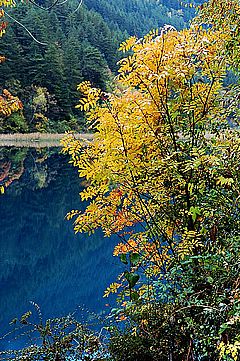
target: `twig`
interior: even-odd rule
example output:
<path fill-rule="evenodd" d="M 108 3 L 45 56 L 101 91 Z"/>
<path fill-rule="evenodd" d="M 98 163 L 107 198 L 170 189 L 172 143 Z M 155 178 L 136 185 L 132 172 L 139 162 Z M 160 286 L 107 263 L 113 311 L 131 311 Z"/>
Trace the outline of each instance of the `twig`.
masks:
<path fill-rule="evenodd" d="M 59 0 L 55 0 L 52 5 L 47 8 L 43 7 L 35 2 L 34 0 L 29 0 L 29 2 L 33 4 L 35 6 L 43 10 L 49 11 L 50 10 L 56 5 L 58 4 Z"/>
<path fill-rule="evenodd" d="M 9 14 L 5 11 L 5 15 L 6 15 L 12 20 L 22 27 L 23 27 L 26 32 L 27 30 L 27 32 L 32 38 L 35 42 L 41 45 L 47 46 L 49 44 L 41 42 L 35 38 L 35 36 L 20 22 L 14 18 Z"/>
<path fill-rule="evenodd" d="M 81 6 L 83 2 L 83 0 L 80 0 L 80 1 L 77 7 L 72 13 L 73 14 L 78 11 Z"/>

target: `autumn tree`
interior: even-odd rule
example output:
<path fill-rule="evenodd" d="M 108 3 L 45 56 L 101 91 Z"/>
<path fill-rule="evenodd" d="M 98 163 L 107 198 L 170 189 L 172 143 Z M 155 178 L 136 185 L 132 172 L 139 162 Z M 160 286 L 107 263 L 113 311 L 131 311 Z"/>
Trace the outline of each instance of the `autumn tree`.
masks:
<path fill-rule="evenodd" d="M 0 96 L 0 115 L 3 116 L 7 116 L 11 114 L 12 112 L 17 111 L 17 110 L 22 108 L 22 105 L 18 98 L 13 96 L 8 90 L 4 89 L 1 95 Z M 4 8 L 9 6 L 13 6 L 14 5 L 14 1 L 10 0 L 1 0 L 0 3 L 0 20 L 1 18 L 0 25 L 0 39 L 4 34 L 6 30 L 7 24 L 6 20 L 2 20 L 4 17 Z M 5 59 L 4 55 L 0 55 L 0 63 L 1 63 L 6 60 Z"/>
<path fill-rule="evenodd" d="M 161 351 L 161 360 L 223 359 L 236 361 L 239 348 L 239 315 L 239 279 L 236 271 L 239 258 L 239 199 L 240 195 L 239 156 L 240 144 L 237 131 L 239 107 L 236 86 L 226 87 L 225 80 L 228 69 L 238 71 L 239 57 L 235 35 L 239 33 L 239 25 L 235 14 L 239 14 L 239 4 L 237 0 L 231 0 L 225 7 L 225 1 L 211 1 L 203 6 L 198 18 L 188 30 L 177 31 L 168 25 L 159 32 L 153 31 L 141 39 L 131 38 L 121 45 L 121 50 L 131 53 L 120 62 L 118 89 L 112 94 L 106 94 L 84 82 L 78 86 L 82 95 L 78 108 L 87 111 L 89 125 L 95 132 L 94 140 L 86 147 L 69 134 L 63 142 L 64 152 L 71 154 L 71 161 L 79 170 L 79 175 L 86 178 L 88 186 L 81 193 L 81 200 L 91 200 L 84 213 L 74 210 L 68 214 L 68 219 L 74 219 L 74 231 L 92 233 L 97 228 L 102 228 L 105 236 L 118 235 L 121 241 L 114 249 L 114 256 L 119 257 L 126 269 L 117 282 L 109 286 L 105 294 L 118 292 L 122 308 L 118 315 L 132 320 L 131 338 L 135 329 L 136 344 L 152 336 L 151 353 L 149 360 L 158 360 Z M 143 350 L 138 354 L 123 348 L 127 341 L 118 334 L 116 338 L 119 360 L 140 360 Z M 224 20 L 219 14 L 219 7 L 224 13 Z M 205 23 L 212 25 L 206 28 Z"/>

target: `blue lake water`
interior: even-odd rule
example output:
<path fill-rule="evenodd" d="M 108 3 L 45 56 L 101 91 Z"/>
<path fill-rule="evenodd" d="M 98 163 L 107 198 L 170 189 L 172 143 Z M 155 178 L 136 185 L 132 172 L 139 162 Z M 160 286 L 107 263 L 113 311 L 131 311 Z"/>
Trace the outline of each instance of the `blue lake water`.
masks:
<path fill-rule="evenodd" d="M 115 241 L 103 237 L 100 231 L 90 237 L 84 234 L 74 234 L 71 222 L 65 220 L 66 213 L 73 209 L 84 209 L 84 204 L 80 202 L 79 193 L 83 186 L 75 169 L 67 163 L 68 159 L 59 154 L 59 150 L 53 149 L 40 150 L 23 148 L 2 148 L 0 152 L 0 185 L 6 185 L 5 194 L 0 196 L 0 325 L 1 333 L 8 329 L 8 322 L 31 308 L 29 301 L 33 301 L 39 304 L 45 317 L 54 317 L 64 315 L 73 310 L 79 305 L 86 305 L 88 309 L 97 313 L 104 312 L 106 300 L 102 297 L 105 289 L 115 278 L 119 271 L 112 253 Z"/>

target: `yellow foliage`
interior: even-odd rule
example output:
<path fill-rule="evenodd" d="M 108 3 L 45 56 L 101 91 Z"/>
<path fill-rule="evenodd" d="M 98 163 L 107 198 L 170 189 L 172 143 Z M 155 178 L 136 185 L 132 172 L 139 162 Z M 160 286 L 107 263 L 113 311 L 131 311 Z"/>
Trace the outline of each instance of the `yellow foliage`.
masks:
<path fill-rule="evenodd" d="M 78 85 L 77 89 L 82 93 L 83 97 L 84 98 L 80 99 L 79 104 L 75 107 L 78 108 L 82 111 L 87 111 L 94 106 L 95 106 L 100 97 L 101 91 L 100 89 L 91 88 L 91 86 L 90 82 L 86 81 Z"/>
<path fill-rule="evenodd" d="M 122 243 L 120 243 L 116 246 L 115 246 L 113 254 L 114 256 L 118 256 L 120 254 L 125 254 L 131 252 L 138 252 L 139 250 L 139 245 L 136 240 L 131 239 L 129 240 L 128 240 L 126 244 Z"/>
<path fill-rule="evenodd" d="M 180 259 L 184 259 L 185 256 L 191 254 L 189 255 L 194 254 L 194 251 L 196 251 L 200 249 L 203 245 L 201 241 L 201 235 L 199 234 L 195 231 L 189 231 L 187 230 L 183 233 L 182 238 L 180 243 L 179 241 L 179 245 L 176 247 L 176 251 Z"/>
<path fill-rule="evenodd" d="M 209 0 L 200 6 L 201 11 L 194 21 L 196 23 L 199 25 L 204 24 L 208 24 L 214 29 L 220 30 L 224 33 L 226 38 L 224 44 L 228 58 L 229 64 L 236 68 L 240 67 L 239 66 L 239 61 L 240 29 L 240 24 L 239 20 L 240 16 L 240 4 L 239 0 L 219 0 L 217 1 L 213 0 Z"/>
<path fill-rule="evenodd" d="M 22 109 L 22 104 L 18 98 L 13 96 L 5 89 L 4 88 L 2 95 L 0 95 L 0 115 L 5 117 L 11 115 L 11 113 L 16 111 L 20 109 Z M 11 7 L 15 5 L 15 1 L 13 0 L 0 0 L 0 19 L 5 17 L 4 16 L 4 11 L 3 7 Z M 4 35 L 6 30 L 7 24 L 8 23 L 4 21 L 0 21 L 0 38 Z M 2 55 L 0 55 L 0 64 L 5 61 L 5 57 Z"/>
<path fill-rule="evenodd" d="M 4 88 L 2 95 L 0 95 L 0 114 L 3 116 L 7 116 L 11 115 L 11 113 L 16 111 L 20 109 L 22 109 L 22 104 L 20 100 L 16 97 L 11 94 L 10 92 L 5 89 Z"/>
<path fill-rule="evenodd" d="M 5 7 L 14 6 L 15 5 L 15 1 L 13 0 L 0 0 L 0 7 L 3 7 L 1 6 Z"/>
<path fill-rule="evenodd" d="M 219 356 L 219 360 L 225 360 L 226 358 L 224 357 L 229 356 L 235 361 L 237 361 L 240 354 L 240 342 L 238 341 L 236 341 L 232 344 L 228 343 L 226 344 L 223 342 L 220 343 L 218 347 L 218 348 L 220 352 Z"/>
<path fill-rule="evenodd" d="M 228 169 L 230 175 L 226 175 L 225 164 L 230 148 L 235 150 L 232 165 L 238 158 L 240 144 L 233 132 L 224 138 L 215 131 L 219 127 L 228 128 L 225 113 L 225 106 L 222 100 L 223 88 L 223 81 L 229 62 L 224 43 L 229 40 L 229 34 L 219 29 L 204 29 L 194 24 L 189 30 L 176 31 L 173 27 L 164 27 L 160 32 L 152 31 L 142 39 L 131 38 L 120 46 L 123 51 L 129 51 L 130 55 L 120 61 L 118 81 L 119 87 L 110 95 L 90 86 L 89 82 L 81 83 L 78 88 L 81 93 L 81 99 L 78 107 L 82 110 L 87 110 L 87 115 L 90 126 L 95 132 L 93 141 L 84 146 L 72 136 L 68 134 L 63 143 L 63 152 L 71 154 L 71 161 L 78 169 L 80 177 L 85 177 L 89 186 L 81 193 L 82 200 L 91 200 L 83 213 L 73 214 L 75 231 L 92 233 L 98 227 L 102 228 L 105 235 L 118 234 L 125 240 L 115 247 L 114 256 L 137 252 L 145 264 L 153 266 L 148 273 L 157 274 L 170 263 L 172 257 L 182 258 L 197 251 L 207 242 L 211 241 L 211 230 L 217 221 L 214 217 L 213 207 L 218 208 L 220 200 L 207 203 L 210 188 L 213 183 L 220 195 L 229 186 L 236 199 L 239 194 L 237 186 L 237 173 Z M 143 232 L 137 231 L 137 227 L 143 227 Z M 199 204 L 204 198 L 204 205 Z M 214 132 L 216 137 L 209 136 Z"/>
<path fill-rule="evenodd" d="M 104 293 L 104 296 L 102 297 L 107 297 L 112 293 L 117 293 L 119 288 L 122 286 L 121 284 L 117 283 L 114 283 L 110 284 L 109 288 L 108 286 Z"/>

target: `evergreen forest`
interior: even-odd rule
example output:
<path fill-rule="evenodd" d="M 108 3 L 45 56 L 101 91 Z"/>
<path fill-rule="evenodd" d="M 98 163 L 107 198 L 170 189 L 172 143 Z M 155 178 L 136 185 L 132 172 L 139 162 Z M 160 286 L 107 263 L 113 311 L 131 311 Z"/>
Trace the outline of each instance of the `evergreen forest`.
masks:
<path fill-rule="evenodd" d="M 24 104 L 23 110 L 8 117 L 0 119 L 1 132 L 9 133 L 14 132 L 24 133 L 33 131 L 62 133 L 67 130 L 80 130 L 85 128 L 85 122 L 82 114 L 75 109 L 79 97 L 77 86 L 81 81 L 86 80 L 106 91 L 111 90 L 118 68 L 117 63 L 123 55 L 118 50 L 121 42 L 134 35 L 141 37 L 149 31 L 170 24 L 177 29 L 186 27 L 194 13 L 193 8 L 185 7 L 175 0 L 161 1 L 136 0 L 106 1 L 85 0 L 79 7 L 79 1 L 71 0 L 48 11 L 42 9 L 32 4 L 20 3 L 13 9 L 8 10 L 9 17 L 5 16 L 9 24 L 6 34 L 1 40 L 1 53 L 7 58 L 1 66 L 1 74 L 0 85 L 1 89 L 8 89 L 14 96 L 18 96 Z M 51 2 L 41 1 L 38 5 L 47 7 Z M 29 30 L 34 38 L 29 35 Z"/>

